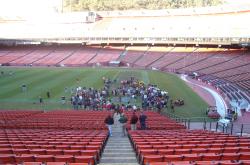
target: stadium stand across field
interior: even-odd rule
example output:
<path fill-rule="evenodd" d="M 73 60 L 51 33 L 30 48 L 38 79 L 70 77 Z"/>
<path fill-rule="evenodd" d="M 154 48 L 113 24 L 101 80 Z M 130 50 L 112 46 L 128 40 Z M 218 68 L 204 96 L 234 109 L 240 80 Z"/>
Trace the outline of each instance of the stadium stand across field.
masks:
<path fill-rule="evenodd" d="M 1 65 L 12 66 L 105 66 L 109 66 L 109 61 L 119 61 L 122 67 L 129 67 L 145 69 L 155 69 L 163 71 L 189 74 L 194 72 L 199 74 L 199 79 L 214 86 L 225 94 L 228 99 L 237 101 L 243 99 L 249 102 L 249 88 L 248 86 L 250 78 L 248 73 L 250 69 L 249 60 L 249 51 L 245 49 L 209 48 L 202 48 L 196 47 L 190 48 L 168 47 L 132 47 L 134 46 L 122 47 L 109 46 L 103 47 L 80 46 L 74 45 L 76 46 L 38 46 L 2 48 L 1 52 L 0 61 Z M 231 85 L 235 88 L 230 88 Z"/>

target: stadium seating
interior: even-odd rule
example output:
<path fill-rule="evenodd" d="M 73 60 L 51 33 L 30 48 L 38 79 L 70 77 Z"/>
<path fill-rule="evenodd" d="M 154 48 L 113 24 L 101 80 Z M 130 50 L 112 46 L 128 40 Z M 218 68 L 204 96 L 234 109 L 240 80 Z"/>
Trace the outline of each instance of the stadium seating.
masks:
<path fill-rule="evenodd" d="M 65 66 L 86 66 L 88 62 L 89 61 L 93 58 L 95 57 L 98 52 L 100 48 L 98 46 L 97 48 L 94 47 L 90 48 L 81 48 L 76 50 L 71 56 L 67 58 L 60 62 Z"/>
<path fill-rule="evenodd" d="M 137 154 L 138 159 L 141 164 L 163 165 L 164 164 L 204 164 L 210 164 L 214 162 L 218 164 L 228 164 L 232 163 L 239 164 L 243 161 L 250 159 L 249 152 L 244 149 L 249 149 L 250 145 L 250 139 L 246 137 L 241 137 L 215 132 L 200 130 L 189 130 L 177 129 L 175 130 L 147 130 L 129 131 L 130 139 L 133 144 L 135 150 Z M 160 144 L 161 148 L 157 148 Z"/>
<path fill-rule="evenodd" d="M 50 112 L 34 111 L 1 111 L 0 116 L 1 123 L 0 138 L 0 163 L 20 163 L 25 162 L 25 164 L 32 164 L 32 162 L 37 162 L 34 164 L 39 164 L 49 162 L 62 162 L 62 164 L 71 163 L 79 163 L 96 164 L 99 160 L 107 140 L 108 134 L 104 122 L 105 117 L 111 112 L 105 112 L 88 111 L 84 112 L 66 111 L 54 111 Z M 95 120 L 86 120 L 94 117 L 95 115 Z M 84 127 L 80 126 L 84 125 Z"/>
<path fill-rule="evenodd" d="M 112 61 L 116 61 L 119 57 L 123 51 L 123 49 L 122 48 L 118 49 L 114 49 L 111 47 L 105 48 L 99 50 L 96 56 L 94 56 L 89 62 L 88 60 L 88 64 L 95 64 L 99 63 L 99 64 L 107 66 L 108 64 L 108 62 Z"/>

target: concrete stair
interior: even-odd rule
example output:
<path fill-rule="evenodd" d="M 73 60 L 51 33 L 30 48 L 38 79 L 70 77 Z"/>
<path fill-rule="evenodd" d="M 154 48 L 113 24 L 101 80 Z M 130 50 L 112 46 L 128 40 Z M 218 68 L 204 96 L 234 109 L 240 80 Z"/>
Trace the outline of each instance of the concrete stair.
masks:
<path fill-rule="evenodd" d="M 135 153 L 127 136 L 123 136 L 122 132 L 121 125 L 118 121 L 119 117 L 119 115 L 115 115 L 114 118 L 114 122 L 112 135 L 111 138 L 110 136 L 106 145 L 100 161 L 100 165 L 138 165 Z"/>

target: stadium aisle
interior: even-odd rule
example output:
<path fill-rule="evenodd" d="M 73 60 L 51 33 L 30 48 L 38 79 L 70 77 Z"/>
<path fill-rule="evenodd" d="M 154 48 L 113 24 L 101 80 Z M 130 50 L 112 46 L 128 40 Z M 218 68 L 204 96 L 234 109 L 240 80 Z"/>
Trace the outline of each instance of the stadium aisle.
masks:
<path fill-rule="evenodd" d="M 120 116 L 115 114 L 114 116 L 113 135 L 112 137 L 109 137 L 108 141 L 104 150 L 102 157 L 100 161 L 100 165 L 138 165 L 135 153 L 127 136 L 123 136 L 122 133 L 121 126 L 118 120 Z"/>

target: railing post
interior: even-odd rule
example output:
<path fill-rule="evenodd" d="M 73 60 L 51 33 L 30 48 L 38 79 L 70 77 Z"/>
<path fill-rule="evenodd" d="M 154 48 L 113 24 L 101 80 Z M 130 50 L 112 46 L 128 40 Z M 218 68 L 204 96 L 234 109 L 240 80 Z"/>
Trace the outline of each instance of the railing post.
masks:
<path fill-rule="evenodd" d="M 243 132 L 243 123 L 241 126 L 241 131 L 240 135 L 242 136 Z"/>
<path fill-rule="evenodd" d="M 228 129 L 228 125 L 226 126 L 225 127 L 225 131 L 227 134 Z"/>
<path fill-rule="evenodd" d="M 209 130 L 211 130 L 212 124 L 211 120 L 210 122 L 209 126 Z"/>
<path fill-rule="evenodd" d="M 217 133 L 218 125 L 218 121 L 216 124 L 216 131 Z"/>
<path fill-rule="evenodd" d="M 206 119 L 203 124 L 203 129 L 206 130 Z"/>
<path fill-rule="evenodd" d="M 233 133 L 233 122 L 231 125 L 231 131 L 230 132 L 232 136 Z"/>
<path fill-rule="evenodd" d="M 225 129 L 225 124 L 223 122 L 223 134 Z"/>
<path fill-rule="evenodd" d="M 190 129 L 190 118 L 188 121 L 188 129 Z"/>

